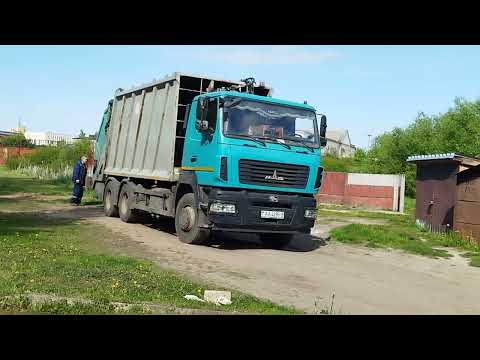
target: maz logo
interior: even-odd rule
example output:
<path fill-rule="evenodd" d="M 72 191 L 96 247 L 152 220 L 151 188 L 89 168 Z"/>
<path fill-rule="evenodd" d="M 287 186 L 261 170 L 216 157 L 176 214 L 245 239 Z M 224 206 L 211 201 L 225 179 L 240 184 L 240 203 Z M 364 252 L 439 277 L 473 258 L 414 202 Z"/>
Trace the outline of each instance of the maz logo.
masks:
<path fill-rule="evenodd" d="M 272 176 L 269 175 L 265 176 L 265 179 L 268 180 L 274 180 L 283 181 L 285 177 L 277 176 L 277 172 L 275 169 Z"/>
<path fill-rule="evenodd" d="M 269 199 L 271 202 L 275 202 L 278 203 L 279 199 L 278 200 L 278 196 L 274 195 L 270 195 L 269 198 Z"/>

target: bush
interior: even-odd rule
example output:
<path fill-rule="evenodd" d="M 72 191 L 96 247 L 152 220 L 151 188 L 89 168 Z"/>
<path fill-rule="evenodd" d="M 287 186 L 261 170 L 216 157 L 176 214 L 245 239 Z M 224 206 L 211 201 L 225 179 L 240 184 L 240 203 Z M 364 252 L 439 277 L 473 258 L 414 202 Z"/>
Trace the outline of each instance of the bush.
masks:
<path fill-rule="evenodd" d="M 406 160 L 409 156 L 452 152 L 474 157 L 480 157 L 480 100 L 472 102 L 457 98 L 453 107 L 443 114 L 430 116 L 420 113 L 412 124 L 405 128 L 396 128 L 375 138 L 373 145 L 367 155 L 367 170 L 373 173 L 404 173 L 406 177 L 406 195 L 415 197 L 415 165 L 407 163 Z"/>
<path fill-rule="evenodd" d="M 90 150 L 90 143 L 88 139 L 82 139 L 70 145 L 49 146 L 43 147 L 37 147 L 35 151 L 31 153 L 9 158 L 5 165 L 10 169 L 15 170 L 38 179 L 53 180 L 57 179 L 63 181 L 69 180 L 74 164 L 79 160 L 82 155 L 87 155 Z"/>
<path fill-rule="evenodd" d="M 29 140 L 25 138 L 24 134 L 15 134 L 13 135 L 12 135 L 0 138 L 0 145 L 8 147 L 24 147 L 33 148 L 34 144 Z"/>
<path fill-rule="evenodd" d="M 468 101 L 456 98 L 453 107 L 443 114 L 428 116 L 422 113 L 418 115 L 414 122 L 405 128 L 395 128 L 391 131 L 381 134 L 374 139 L 372 147 L 366 152 L 361 149 L 357 150 L 352 159 L 336 159 L 328 156 L 322 157 L 326 171 L 361 172 L 379 174 L 405 174 L 406 180 L 406 196 L 415 197 L 416 189 L 416 165 L 405 162 L 409 156 L 453 152 L 472 157 L 480 157 L 480 100 Z"/>
<path fill-rule="evenodd" d="M 349 158 L 338 158 L 331 155 L 322 155 L 322 165 L 326 171 L 340 172 L 363 173 L 367 172 L 366 165 L 366 152 L 362 149 L 357 149 L 353 157 Z"/>

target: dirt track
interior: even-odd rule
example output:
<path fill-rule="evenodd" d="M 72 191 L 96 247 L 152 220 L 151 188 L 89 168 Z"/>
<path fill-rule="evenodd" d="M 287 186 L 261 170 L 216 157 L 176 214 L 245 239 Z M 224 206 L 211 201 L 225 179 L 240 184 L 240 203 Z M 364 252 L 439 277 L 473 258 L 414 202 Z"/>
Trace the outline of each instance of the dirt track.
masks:
<path fill-rule="evenodd" d="M 105 218 L 101 209 L 93 207 L 80 207 L 67 211 L 55 212 L 54 216 L 78 217 L 90 222 L 105 226 L 121 236 L 105 240 L 119 253 L 151 259 L 162 267 L 169 268 L 225 286 L 238 289 L 260 297 L 270 299 L 278 303 L 295 306 L 310 312 L 318 311 L 328 307 L 333 294 L 335 294 L 334 311 L 346 314 L 471 314 L 480 313 L 480 269 L 468 266 L 466 260 L 458 255 L 448 259 L 434 259 L 401 253 L 397 251 L 377 250 L 351 246 L 323 240 L 331 227 L 345 224 L 345 220 L 315 227 L 317 236 L 296 238 L 288 249 L 280 250 L 263 249 L 254 236 L 240 238 L 221 236 L 213 246 L 195 246 L 182 244 L 174 235 L 172 222 L 167 222 L 161 228 L 139 224 L 126 224 L 115 218 Z M 351 219 L 350 221 L 365 222 L 365 219 Z"/>

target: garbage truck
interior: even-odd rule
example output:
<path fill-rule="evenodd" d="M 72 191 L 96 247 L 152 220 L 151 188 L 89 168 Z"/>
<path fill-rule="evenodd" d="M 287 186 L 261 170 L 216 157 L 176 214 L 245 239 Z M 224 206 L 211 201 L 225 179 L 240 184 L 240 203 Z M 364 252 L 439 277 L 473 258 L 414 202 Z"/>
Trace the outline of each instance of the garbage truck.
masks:
<path fill-rule="evenodd" d="M 309 234 L 317 215 L 315 195 L 322 184 L 321 147 L 325 145 L 326 117 L 317 113 L 312 105 L 272 97 L 273 89 L 250 78 L 239 81 L 224 80 L 176 72 L 164 78 L 125 90 L 117 89 L 105 110 L 95 143 L 92 185 L 98 198 L 102 200 L 105 214 L 111 217 L 119 216 L 124 222 L 135 222 L 146 217 L 174 218 L 176 232 L 180 241 L 190 244 L 201 244 L 207 242 L 213 232 L 255 232 L 267 246 L 284 247 L 296 233 Z"/>

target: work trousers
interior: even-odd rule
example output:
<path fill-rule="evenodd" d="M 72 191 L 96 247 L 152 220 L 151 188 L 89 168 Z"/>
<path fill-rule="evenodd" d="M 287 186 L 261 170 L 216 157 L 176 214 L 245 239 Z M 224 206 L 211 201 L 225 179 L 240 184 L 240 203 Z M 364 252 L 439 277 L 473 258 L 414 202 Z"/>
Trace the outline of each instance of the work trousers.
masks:
<path fill-rule="evenodd" d="M 80 204 L 81 200 L 83 196 L 83 186 L 79 184 L 75 183 L 74 184 L 71 200 L 71 203 Z"/>

